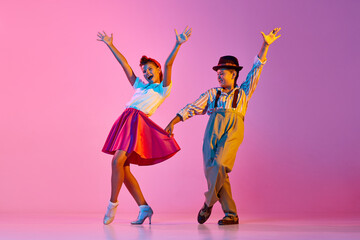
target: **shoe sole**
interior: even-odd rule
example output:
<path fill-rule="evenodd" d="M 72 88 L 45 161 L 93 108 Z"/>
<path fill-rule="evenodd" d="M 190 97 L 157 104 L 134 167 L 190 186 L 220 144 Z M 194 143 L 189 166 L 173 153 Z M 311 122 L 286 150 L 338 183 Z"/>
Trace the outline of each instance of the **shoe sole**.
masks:
<path fill-rule="evenodd" d="M 236 222 L 218 222 L 218 225 L 232 225 L 239 224 L 239 221 L 234 221 Z"/>

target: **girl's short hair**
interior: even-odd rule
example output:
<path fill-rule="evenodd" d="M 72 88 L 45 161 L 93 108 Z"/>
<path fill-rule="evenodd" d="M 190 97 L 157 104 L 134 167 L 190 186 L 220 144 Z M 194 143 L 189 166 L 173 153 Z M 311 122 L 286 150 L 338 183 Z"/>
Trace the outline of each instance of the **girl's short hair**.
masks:
<path fill-rule="evenodd" d="M 140 60 L 140 64 L 139 66 L 141 67 L 146 64 L 150 62 L 154 63 L 160 70 L 160 81 L 164 80 L 163 79 L 163 74 L 161 68 L 161 66 L 159 62 L 152 58 L 148 58 L 147 56 L 143 55 Z"/>

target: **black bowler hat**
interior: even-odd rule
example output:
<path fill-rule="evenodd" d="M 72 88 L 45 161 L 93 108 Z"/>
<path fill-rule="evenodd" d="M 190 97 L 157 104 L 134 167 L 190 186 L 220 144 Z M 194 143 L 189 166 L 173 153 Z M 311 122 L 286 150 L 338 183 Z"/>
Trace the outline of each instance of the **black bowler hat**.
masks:
<path fill-rule="evenodd" d="M 218 65 L 213 67 L 213 70 L 216 71 L 221 68 L 232 69 L 234 69 L 239 72 L 243 67 L 244 66 L 239 66 L 238 60 L 237 58 L 233 56 L 228 55 L 226 56 L 222 56 L 219 60 Z"/>

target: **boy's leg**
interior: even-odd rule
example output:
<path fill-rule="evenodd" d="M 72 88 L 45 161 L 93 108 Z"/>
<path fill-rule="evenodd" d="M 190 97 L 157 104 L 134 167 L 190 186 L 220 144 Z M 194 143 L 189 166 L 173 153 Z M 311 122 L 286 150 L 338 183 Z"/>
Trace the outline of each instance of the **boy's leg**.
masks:
<path fill-rule="evenodd" d="M 223 113 L 221 114 L 213 114 L 210 118 L 205 133 L 203 145 L 203 156 L 205 176 L 207 180 L 208 190 L 205 194 L 205 203 L 210 207 L 214 205 L 219 199 L 219 193 L 228 177 L 227 173 L 229 173 L 233 167 L 237 151 L 243 137 L 243 121 L 237 124 L 233 123 L 238 120 L 237 115 L 232 113 L 228 114 Z M 227 124 L 235 126 L 231 129 L 226 128 Z M 234 124 L 228 124 L 229 122 Z"/>
<path fill-rule="evenodd" d="M 224 114 L 212 114 L 207 125 L 204 138 L 203 147 L 203 156 L 205 176 L 208 184 L 208 190 L 205 194 L 205 204 L 210 208 L 219 200 L 220 192 L 226 181 L 225 192 L 230 198 L 233 202 L 231 195 L 231 191 L 227 173 L 229 173 L 233 167 L 237 151 L 243 139 L 243 120 L 239 118 L 237 114 L 229 113 Z M 228 212 L 232 211 L 236 213 L 235 203 L 227 202 L 229 197 L 225 197 L 223 201 L 225 205 L 229 205 L 225 209 L 229 208 Z M 230 129 L 227 129 L 227 126 L 234 126 Z"/>
<path fill-rule="evenodd" d="M 206 205 L 210 207 L 214 205 L 219 199 L 218 194 L 222 188 L 224 183 L 227 176 L 225 167 L 219 164 L 215 161 L 213 161 L 213 163 L 205 168 L 205 174 L 207 181 L 208 186 L 208 190 L 205 194 L 205 201 Z"/>
<path fill-rule="evenodd" d="M 205 165 L 205 174 L 207 181 L 208 186 L 208 190 L 205 194 L 205 201 L 204 205 L 198 214 L 198 222 L 201 224 L 205 223 L 210 216 L 211 215 L 212 207 L 219 199 L 218 197 L 218 193 L 219 191 L 222 187 L 224 177 L 226 174 L 225 168 L 221 166 L 215 161 L 213 161 L 209 160 Z"/>
<path fill-rule="evenodd" d="M 232 197 L 232 195 L 230 183 L 228 175 L 223 185 L 218 194 L 220 203 L 225 214 L 225 216 L 234 215 L 232 216 L 237 216 L 237 212 L 235 203 Z"/>
<path fill-rule="evenodd" d="M 231 172 L 233 166 L 236 158 L 236 154 L 243 140 L 244 132 L 244 127 L 243 120 L 236 115 L 229 115 L 236 118 L 235 123 L 236 121 L 235 127 L 222 136 L 218 142 L 217 150 L 215 154 L 215 158 L 217 158 L 221 165 L 225 166 L 226 171 L 225 176 L 223 180 L 222 187 L 218 193 L 219 200 L 222 206 L 225 216 L 237 216 L 237 212 L 235 203 L 232 197 L 232 195 L 230 183 L 228 173 Z"/>
<path fill-rule="evenodd" d="M 205 193 L 206 201 L 205 203 L 209 206 L 211 206 L 219 200 L 220 196 L 224 195 L 223 201 L 226 206 L 227 204 L 232 212 L 235 208 L 235 214 L 236 212 L 236 208 L 232 198 L 230 184 L 228 174 L 231 170 L 236 158 L 236 153 L 241 143 L 242 138 L 236 138 L 233 133 L 230 137 L 229 134 L 224 134 L 217 143 L 217 147 L 214 149 L 210 149 L 207 151 L 211 151 L 213 158 L 206 160 L 205 156 L 210 157 L 211 155 L 206 152 L 206 148 L 203 149 L 204 155 L 204 159 L 205 175 L 207 180 L 208 186 L 208 191 Z M 225 186 L 224 192 L 220 192 Z"/>
<path fill-rule="evenodd" d="M 221 187 L 221 179 L 225 171 L 214 159 L 215 154 L 216 150 L 216 137 L 213 133 L 214 128 L 213 123 L 214 125 L 214 115 L 212 115 L 209 120 L 205 133 L 203 145 L 203 157 L 204 171 L 208 186 L 208 190 L 205 194 L 205 201 L 204 205 L 198 214 L 198 222 L 201 224 L 205 223 L 211 214 L 212 207 L 218 200 L 217 194 Z"/>

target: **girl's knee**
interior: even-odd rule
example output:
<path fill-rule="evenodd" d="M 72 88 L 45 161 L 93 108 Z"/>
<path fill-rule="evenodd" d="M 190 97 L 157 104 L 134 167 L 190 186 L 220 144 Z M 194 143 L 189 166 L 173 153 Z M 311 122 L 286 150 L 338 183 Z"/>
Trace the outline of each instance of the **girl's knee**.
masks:
<path fill-rule="evenodd" d="M 125 152 L 121 152 L 117 151 L 114 156 L 112 160 L 112 166 L 115 167 L 123 167 L 125 164 L 127 158 Z"/>

